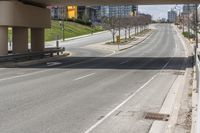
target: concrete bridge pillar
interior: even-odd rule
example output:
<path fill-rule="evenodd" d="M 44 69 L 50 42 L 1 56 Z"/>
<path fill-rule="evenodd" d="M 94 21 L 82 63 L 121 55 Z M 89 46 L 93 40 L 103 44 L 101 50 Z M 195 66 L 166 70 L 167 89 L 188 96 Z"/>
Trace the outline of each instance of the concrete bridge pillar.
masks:
<path fill-rule="evenodd" d="M 18 27 L 13 27 L 13 53 L 27 53 L 28 51 L 28 28 Z"/>
<path fill-rule="evenodd" d="M 45 44 L 44 37 L 44 33 L 45 35 L 44 30 L 44 28 L 32 28 L 31 31 L 31 51 L 33 52 L 37 52 L 45 50 L 44 49 L 44 42 Z"/>
<path fill-rule="evenodd" d="M 44 7 L 36 6 L 27 4 L 17 0 L 0 0 L 0 55 L 6 55 L 8 52 L 8 27 L 13 27 L 13 47 L 14 53 L 26 53 L 28 50 L 28 28 L 32 29 L 31 30 L 31 35 L 32 51 L 43 51 L 44 49 L 44 30 L 45 28 L 49 28 L 51 27 L 51 23 L 50 10 Z"/>
<path fill-rule="evenodd" d="M 8 53 L 8 27 L 6 26 L 0 26 L 0 56 L 5 55 L 9 54 Z"/>

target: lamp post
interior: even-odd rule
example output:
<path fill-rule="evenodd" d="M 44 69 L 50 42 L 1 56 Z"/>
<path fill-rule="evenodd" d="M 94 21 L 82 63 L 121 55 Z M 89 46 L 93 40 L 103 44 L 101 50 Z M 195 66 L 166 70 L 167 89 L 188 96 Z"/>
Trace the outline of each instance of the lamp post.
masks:
<path fill-rule="evenodd" d="M 190 17 L 189 4 L 187 4 L 187 6 L 188 10 L 187 13 L 188 17 L 187 15 L 188 19 L 188 25 L 187 23 L 188 29 L 188 39 L 190 39 Z"/>
<path fill-rule="evenodd" d="M 195 27 L 196 41 L 196 51 L 198 47 L 198 4 L 195 4 Z"/>
<path fill-rule="evenodd" d="M 65 41 L 64 30 L 65 30 L 64 27 L 65 14 L 65 7 L 63 5 L 62 12 L 62 35 L 63 41 Z"/>

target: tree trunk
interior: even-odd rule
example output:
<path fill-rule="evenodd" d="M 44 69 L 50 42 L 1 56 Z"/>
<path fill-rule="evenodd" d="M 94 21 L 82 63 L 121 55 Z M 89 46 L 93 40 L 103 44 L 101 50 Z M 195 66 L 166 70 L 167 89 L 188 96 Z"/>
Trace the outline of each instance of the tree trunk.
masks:
<path fill-rule="evenodd" d="M 135 35 L 137 35 L 137 29 L 135 25 Z"/>
<path fill-rule="evenodd" d="M 115 43 L 115 34 L 113 32 L 113 43 Z"/>
<path fill-rule="evenodd" d="M 129 38 L 131 38 L 131 28 L 129 28 Z"/>
<path fill-rule="evenodd" d="M 125 28 L 125 40 L 127 40 L 127 28 Z"/>
<path fill-rule="evenodd" d="M 119 28 L 119 34 L 118 32 L 120 38 L 121 36 L 121 28 Z"/>

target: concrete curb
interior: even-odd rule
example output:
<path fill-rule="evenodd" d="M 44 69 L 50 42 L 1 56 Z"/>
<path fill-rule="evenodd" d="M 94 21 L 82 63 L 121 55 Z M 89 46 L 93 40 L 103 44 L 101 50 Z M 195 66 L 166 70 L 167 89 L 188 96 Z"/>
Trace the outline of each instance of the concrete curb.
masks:
<path fill-rule="evenodd" d="M 52 57 L 42 59 L 36 60 L 27 61 L 23 62 L 11 63 L 6 63 L 2 65 L 0 65 L 2 67 L 27 67 L 28 66 L 40 64 L 48 62 L 58 61 L 64 59 L 69 56 L 70 56 L 70 53 L 65 53 L 65 55 L 63 55 Z"/>
<path fill-rule="evenodd" d="M 92 34 L 81 35 L 82 36 L 72 37 L 72 38 L 65 38 L 65 41 L 63 41 L 61 38 L 60 40 L 57 40 L 61 42 L 70 41 L 70 40 L 80 39 L 85 37 L 88 37 L 93 35 L 99 35 L 99 34 L 102 34 L 108 32 L 108 31 L 100 31 L 100 32 L 97 32 Z M 50 45 L 50 43 L 54 43 L 56 40 L 53 40 L 53 41 L 48 41 L 48 42 L 45 42 L 46 45 Z M 49 44 L 48 44 L 49 43 Z"/>
<path fill-rule="evenodd" d="M 193 80 L 192 85 L 192 122 L 191 133 L 197 133 L 196 128 L 197 130 L 197 112 L 198 114 L 197 110 L 198 100 L 197 85 L 197 75 L 196 68 L 197 67 L 193 66 L 193 73 L 192 82 Z M 182 33 L 179 33 L 183 36 L 182 37 L 186 44 L 191 45 L 189 46 L 193 48 L 194 47 L 189 40 L 182 35 Z M 193 49 L 192 54 L 194 57 L 194 51 Z"/>
<path fill-rule="evenodd" d="M 196 133 L 197 121 L 197 103 L 198 99 L 197 86 L 197 81 L 196 76 L 197 72 L 196 74 L 196 69 L 194 65 L 193 70 L 193 81 L 192 96 L 192 122 L 191 133 Z"/>
<path fill-rule="evenodd" d="M 168 122 L 158 121 L 154 121 L 151 128 L 150 127 L 149 133 L 172 133 L 174 129 L 177 122 L 179 111 L 179 110 L 181 106 L 181 100 L 183 92 L 183 90 L 186 88 L 184 87 L 186 83 L 186 78 L 189 73 L 189 69 L 187 68 L 184 75 L 179 75 L 175 81 L 170 89 L 169 93 L 168 93 L 166 98 L 160 111 L 160 113 L 169 114 L 170 114 L 170 118 Z M 188 56 L 188 51 L 185 47 L 186 55 L 187 58 Z M 184 84 L 180 84 L 180 83 L 184 83 Z M 176 32 L 178 33 L 177 29 Z M 187 44 L 182 44 L 185 45 Z"/>
<path fill-rule="evenodd" d="M 121 51 L 126 50 L 135 46 L 143 42 L 150 37 L 153 33 L 153 31 L 151 31 L 144 39 L 134 44 L 133 45 L 126 48 L 121 49 L 118 51 Z M 130 43 L 131 43 L 131 42 L 130 41 Z"/>
<path fill-rule="evenodd" d="M 161 113 L 166 114 L 170 114 L 170 117 L 169 122 L 163 121 L 154 121 L 149 131 L 149 133 L 171 133 L 171 132 L 173 129 L 176 122 L 177 117 L 179 109 L 181 98 L 183 90 L 183 88 L 181 84 L 180 86 L 180 82 L 183 82 L 185 79 L 186 74 L 183 76 L 178 76 L 176 80 L 174 82 L 167 95 L 160 111 L 158 112 Z M 173 123 L 168 123 L 171 122 Z"/>
<path fill-rule="evenodd" d="M 116 51 L 121 51 L 119 52 L 126 50 L 135 46 L 141 43 L 147 39 L 153 34 L 154 30 L 151 30 L 149 33 L 145 34 L 146 37 L 140 41 L 137 42 L 130 46 L 123 48 L 122 48 L 118 50 L 113 50 L 112 48 L 113 51 L 118 52 Z M 96 45 L 107 45 L 105 43 L 112 41 L 113 40 L 108 40 L 110 41 L 100 42 L 102 43 L 97 43 Z M 111 49 L 107 48 L 99 48 L 97 49 L 107 50 L 111 50 Z M 125 45 L 132 43 L 134 41 L 130 41 L 130 42 Z M 122 38 L 125 37 L 124 35 Z M 137 37 L 136 35 L 135 37 Z M 92 44 L 94 45 L 96 44 Z M 116 44 L 115 46 L 117 46 Z"/>

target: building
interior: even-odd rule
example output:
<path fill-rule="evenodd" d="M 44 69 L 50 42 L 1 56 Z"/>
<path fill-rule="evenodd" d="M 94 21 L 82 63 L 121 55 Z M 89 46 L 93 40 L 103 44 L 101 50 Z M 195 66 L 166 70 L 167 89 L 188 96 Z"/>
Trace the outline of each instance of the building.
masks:
<path fill-rule="evenodd" d="M 77 11 L 78 13 L 77 6 L 67 6 L 67 12 L 66 10 L 67 16 L 66 15 L 67 19 L 73 19 L 71 20 L 77 19 L 78 15 Z"/>
<path fill-rule="evenodd" d="M 195 10 L 196 9 L 196 5 L 194 4 L 184 4 L 183 7 L 183 13 L 186 14 L 187 14 Z"/>
<path fill-rule="evenodd" d="M 99 12 L 100 8 L 98 6 L 94 7 L 96 6 L 78 6 L 78 15 L 77 19 L 81 20 L 85 22 L 90 22 L 94 23 L 94 22 L 98 21 L 99 16 Z"/>
<path fill-rule="evenodd" d="M 63 20 L 61 19 L 68 20 L 74 20 L 78 19 L 86 22 L 93 22 L 97 21 L 99 16 L 99 12 L 100 8 L 99 7 L 81 6 L 52 6 L 48 8 L 51 9 L 51 15 L 52 19 L 59 20 Z"/>
<path fill-rule="evenodd" d="M 51 15 L 52 19 L 59 20 L 75 20 L 77 19 L 86 22 L 97 23 L 101 22 L 101 18 L 105 16 L 107 17 L 111 17 L 116 16 L 114 17 L 125 16 L 133 16 L 137 15 L 138 11 L 138 6 L 132 5 L 124 5 L 120 6 L 53 6 L 49 7 L 51 10 Z"/>
<path fill-rule="evenodd" d="M 105 16 L 108 17 L 112 17 L 127 16 L 133 16 L 134 14 L 134 16 L 137 14 L 138 10 L 138 6 L 132 5 L 124 5 L 120 6 L 101 6 L 101 17 Z"/>
<path fill-rule="evenodd" d="M 173 23 L 175 23 L 177 19 L 177 15 L 176 11 L 172 10 L 170 11 L 168 11 L 168 22 Z"/>
<path fill-rule="evenodd" d="M 51 18 L 57 20 L 66 19 L 67 15 L 66 13 L 67 11 L 67 7 L 65 6 L 52 6 L 47 8 L 51 9 Z"/>

